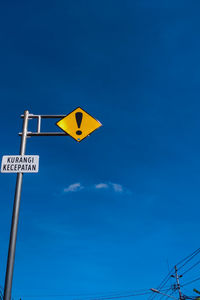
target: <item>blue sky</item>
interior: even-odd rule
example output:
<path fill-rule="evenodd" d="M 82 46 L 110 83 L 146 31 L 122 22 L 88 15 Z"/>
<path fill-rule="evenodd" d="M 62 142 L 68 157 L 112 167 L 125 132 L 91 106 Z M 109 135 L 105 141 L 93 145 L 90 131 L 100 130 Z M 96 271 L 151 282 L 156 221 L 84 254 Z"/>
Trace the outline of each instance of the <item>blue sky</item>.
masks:
<path fill-rule="evenodd" d="M 33 297 L 46 300 L 42 295 L 82 295 L 92 293 L 108 293 L 114 291 L 132 291 L 157 286 L 168 271 L 168 263 L 171 267 L 179 260 L 199 247 L 198 239 L 200 227 L 199 217 L 200 145 L 199 133 L 200 129 L 200 82 L 199 1 L 123 0 L 79 1 L 75 0 L 61 1 L 0 1 L 0 46 L 1 155 L 19 154 L 21 122 L 20 116 L 26 108 L 33 114 L 67 114 L 79 106 L 99 120 L 104 126 L 79 144 L 69 137 L 33 137 L 28 140 L 26 153 L 40 155 L 40 172 L 36 174 L 24 174 L 13 286 L 14 299 Z M 4 285 L 7 252 L 16 175 L 12 174 L 0 174 L 0 286 Z M 51 131 L 58 130 L 54 120 L 42 123 L 42 129 Z M 29 129 L 33 130 L 36 124 L 31 119 Z M 50 299 L 65 299 L 57 296 Z M 66 297 L 73 300 L 75 296 Z"/>

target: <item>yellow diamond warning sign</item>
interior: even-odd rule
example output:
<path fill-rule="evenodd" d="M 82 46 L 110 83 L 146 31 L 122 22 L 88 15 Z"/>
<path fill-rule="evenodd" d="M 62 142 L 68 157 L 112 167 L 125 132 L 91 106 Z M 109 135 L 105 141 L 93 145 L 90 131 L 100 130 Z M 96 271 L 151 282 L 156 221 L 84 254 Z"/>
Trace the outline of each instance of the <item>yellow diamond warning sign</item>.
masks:
<path fill-rule="evenodd" d="M 81 108 L 79 107 L 73 111 L 55 124 L 77 141 L 79 142 L 85 138 L 90 134 L 97 129 L 102 126 L 102 124 Z"/>

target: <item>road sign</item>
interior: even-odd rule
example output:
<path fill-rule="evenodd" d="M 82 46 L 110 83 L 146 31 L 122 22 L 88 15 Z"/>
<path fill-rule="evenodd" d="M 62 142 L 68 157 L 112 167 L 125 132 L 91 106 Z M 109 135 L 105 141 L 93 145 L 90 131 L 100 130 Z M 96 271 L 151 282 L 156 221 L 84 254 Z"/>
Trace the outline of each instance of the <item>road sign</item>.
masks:
<path fill-rule="evenodd" d="M 37 155 L 11 155 L 9 156 L 4 156 L 2 157 L 1 172 L 4 173 L 37 173 L 39 168 L 39 156 Z"/>
<path fill-rule="evenodd" d="M 100 127 L 102 126 L 102 124 L 81 108 L 79 107 L 73 111 L 55 124 L 77 141 L 80 142 L 94 131 Z"/>
<path fill-rule="evenodd" d="M 21 136 L 20 155 L 3 156 L 1 168 L 1 173 L 17 173 L 17 176 L 13 209 L 12 221 L 10 235 L 10 239 L 8 253 L 7 264 L 4 288 L 4 300 L 11 300 L 11 296 L 13 275 L 17 234 L 20 205 L 23 174 L 26 173 L 33 173 L 38 172 L 39 164 L 39 156 L 33 155 L 25 155 L 27 138 L 31 136 L 62 136 L 67 134 L 69 135 L 79 142 L 101 126 L 101 123 L 79 107 L 67 116 L 61 115 L 31 115 L 27 109 L 22 116 L 23 120 L 23 125 L 22 132 L 18 134 Z M 54 119 L 63 118 L 56 124 L 65 132 L 41 132 L 41 119 Z M 28 124 L 30 119 L 37 119 L 37 131 L 33 132 L 28 130 Z"/>

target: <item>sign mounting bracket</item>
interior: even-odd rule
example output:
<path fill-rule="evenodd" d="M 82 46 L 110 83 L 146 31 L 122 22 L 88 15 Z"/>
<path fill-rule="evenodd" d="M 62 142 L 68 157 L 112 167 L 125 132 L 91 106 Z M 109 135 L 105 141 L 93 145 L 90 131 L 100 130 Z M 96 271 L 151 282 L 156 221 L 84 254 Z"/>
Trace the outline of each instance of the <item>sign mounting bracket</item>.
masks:
<path fill-rule="evenodd" d="M 68 136 L 68 134 L 64 132 L 41 132 L 41 124 L 43 119 L 60 119 L 65 117 L 67 115 L 39 115 L 29 114 L 28 116 L 28 120 L 35 119 L 37 119 L 37 131 L 32 132 L 28 131 L 27 133 L 27 137 L 44 136 Z M 22 136 L 23 133 L 21 132 L 20 131 L 19 136 Z M 21 115 L 21 118 L 24 118 L 24 115 Z"/>

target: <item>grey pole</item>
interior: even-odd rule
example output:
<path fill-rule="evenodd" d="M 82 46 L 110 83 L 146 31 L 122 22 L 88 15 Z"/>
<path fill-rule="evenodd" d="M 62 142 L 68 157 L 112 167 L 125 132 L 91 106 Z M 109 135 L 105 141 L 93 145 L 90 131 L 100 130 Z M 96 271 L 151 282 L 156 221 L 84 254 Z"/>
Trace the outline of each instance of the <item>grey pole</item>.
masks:
<path fill-rule="evenodd" d="M 20 204 L 21 192 L 23 173 L 17 173 L 17 178 L 15 192 L 14 204 L 13 209 L 12 222 L 10 236 L 9 248 L 8 252 L 7 265 L 5 281 L 4 290 L 4 300 L 10 300 L 11 298 L 12 283 L 14 266 L 15 252 L 16 245 L 17 233 L 19 214 Z M 24 113 L 23 128 L 21 139 L 20 154 L 20 155 L 24 155 L 25 154 L 26 142 L 28 126 L 28 121 L 29 113 L 27 109 Z"/>
<path fill-rule="evenodd" d="M 183 277 L 181 275 L 179 276 L 178 273 L 177 266 L 175 266 L 175 277 L 176 275 L 177 286 L 179 294 L 179 300 L 180 300 L 184 299 L 182 297 L 180 286 L 179 277 L 181 277 Z"/>

